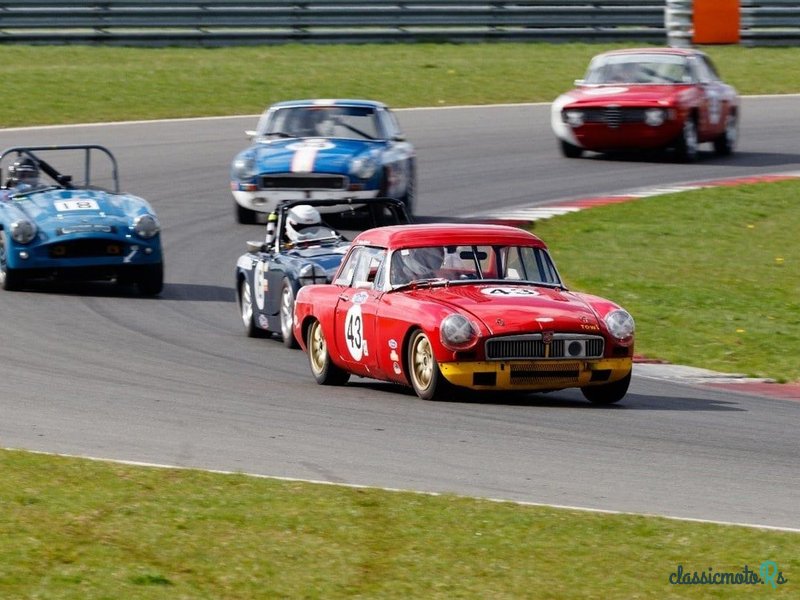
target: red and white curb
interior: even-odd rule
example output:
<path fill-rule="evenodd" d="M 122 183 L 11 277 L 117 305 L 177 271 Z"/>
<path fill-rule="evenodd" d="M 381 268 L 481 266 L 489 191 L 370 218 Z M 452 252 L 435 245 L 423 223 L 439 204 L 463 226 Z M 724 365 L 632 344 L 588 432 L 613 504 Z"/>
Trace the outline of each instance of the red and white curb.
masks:
<path fill-rule="evenodd" d="M 624 193 L 555 201 L 540 205 L 507 209 L 501 212 L 489 211 L 468 215 L 468 219 L 478 219 L 495 223 L 514 224 L 530 223 L 536 221 L 567 214 L 599 206 L 626 202 L 663 195 L 716 187 L 729 187 L 760 183 L 774 182 L 800 178 L 800 171 L 782 173 L 718 179 L 692 183 L 668 186 L 658 186 L 643 188 Z"/>

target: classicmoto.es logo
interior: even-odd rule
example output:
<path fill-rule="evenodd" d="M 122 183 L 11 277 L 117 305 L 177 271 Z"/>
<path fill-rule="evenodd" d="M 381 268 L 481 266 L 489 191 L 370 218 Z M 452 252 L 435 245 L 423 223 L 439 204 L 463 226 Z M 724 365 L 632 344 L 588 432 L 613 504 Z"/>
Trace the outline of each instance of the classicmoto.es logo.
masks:
<path fill-rule="evenodd" d="M 789 581 L 779 569 L 776 561 L 763 561 L 757 572 L 751 569 L 745 564 L 741 571 L 735 572 L 716 571 L 710 567 L 705 571 L 686 571 L 680 563 L 676 570 L 669 577 L 669 583 L 675 585 L 768 585 L 775 589 Z"/>

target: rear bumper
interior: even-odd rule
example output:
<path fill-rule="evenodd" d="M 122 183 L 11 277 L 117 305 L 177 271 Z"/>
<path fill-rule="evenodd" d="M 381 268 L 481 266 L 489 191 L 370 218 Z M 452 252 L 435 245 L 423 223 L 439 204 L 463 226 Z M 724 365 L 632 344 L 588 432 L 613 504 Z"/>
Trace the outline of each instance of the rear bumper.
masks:
<path fill-rule="evenodd" d="M 500 390 L 545 391 L 605 384 L 620 380 L 629 374 L 632 368 L 632 358 L 610 358 L 588 361 L 572 360 L 452 362 L 439 364 L 442 375 L 453 385 L 476 390 Z"/>

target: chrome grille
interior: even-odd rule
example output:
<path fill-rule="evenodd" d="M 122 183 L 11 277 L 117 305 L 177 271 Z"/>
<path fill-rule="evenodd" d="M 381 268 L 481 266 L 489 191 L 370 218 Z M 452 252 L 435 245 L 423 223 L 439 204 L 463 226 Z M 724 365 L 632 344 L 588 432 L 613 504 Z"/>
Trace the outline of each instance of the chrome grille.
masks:
<path fill-rule="evenodd" d="M 640 123 L 645 121 L 645 109 L 638 107 L 628 107 L 610 106 L 601 108 L 587 109 L 584 114 L 584 121 L 588 123 L 604 123 L 610 128 L 617 128 L 624 123 Z"/>
<path fill-rule="evenodd" d="M 585 358 L 599 358 L 603 356 L 604 350 L 604 339 L 600 336 L 591 336 L 583 334 L 555 333 L 549 344 L 545 344 L 542 334 L 536 334 L 497 337 L 487 340 L 485 344 L 485 352 L 487 360 L 521 360 L 544 359 Z"/>
<path fill-rule="evenodd" d="M 618 107 L 607 107 L 604 112 L 603 119 L 606 124 L 611 128 L 618 128 L 622 120 L 622 110 Z"/>
<path fill-rule="evenodd" d="M 317 175 L 305 173 L 296 175 L 292 174 L 266 175 L 260 177 L 260 188 L 265 189 L 309 189 L 332 190 L 347 190 L 349 183 L 348 178 L 344 176 L 332 175 Z"/>

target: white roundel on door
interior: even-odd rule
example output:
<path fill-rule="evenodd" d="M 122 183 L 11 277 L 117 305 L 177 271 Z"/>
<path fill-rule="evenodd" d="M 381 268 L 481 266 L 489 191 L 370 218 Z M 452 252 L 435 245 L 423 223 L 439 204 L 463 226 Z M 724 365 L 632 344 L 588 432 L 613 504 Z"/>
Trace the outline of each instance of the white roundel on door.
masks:
<path fill-rule="evenodd" d="M 348 310 L 344 323 L 346 344 L 350 354 L 354 360 L 359 361 L 363 358 L 365 342 L 363 338 L 363 320 L 361 306 L 360 304 L 354 304 Z"/>

